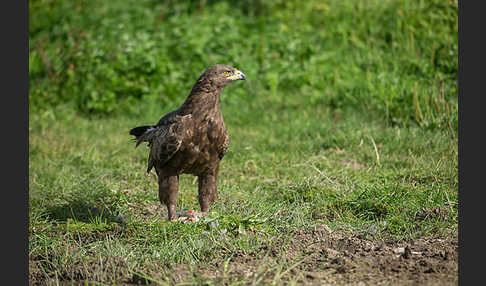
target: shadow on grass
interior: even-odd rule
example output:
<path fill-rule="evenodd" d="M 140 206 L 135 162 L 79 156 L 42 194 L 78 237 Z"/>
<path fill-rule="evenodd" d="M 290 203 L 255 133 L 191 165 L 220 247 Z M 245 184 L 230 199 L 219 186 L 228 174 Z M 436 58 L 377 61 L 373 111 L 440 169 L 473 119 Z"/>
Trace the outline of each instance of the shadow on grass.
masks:
<path fill-rule="evenodd" d="M 117 212 L 115 207 L 99 206 L 99 204 L 92 203 L 82 199 L 76 199 L 63 205 L 50 206 L 46 208 L 47 213 L 52 219 L 60 221 L 67 221 L 68 219 L 72 219 L 77 221 L 88 222 L 92 222 L 95 220 L 99 220 L 107 222 L 117 222 Z"/>

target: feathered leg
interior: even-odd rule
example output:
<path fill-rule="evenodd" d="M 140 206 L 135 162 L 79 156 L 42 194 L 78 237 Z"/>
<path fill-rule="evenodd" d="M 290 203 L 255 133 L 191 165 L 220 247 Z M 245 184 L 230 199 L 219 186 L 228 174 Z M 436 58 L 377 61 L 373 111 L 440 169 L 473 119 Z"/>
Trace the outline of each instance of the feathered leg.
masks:
<path fill-rule="evenodd" d="M 202 213 L 208 213 L 211 204 L 218 199 L 218 193 L 217 189 L 218 185 L 218 169 L 216 169 L 214 173 L 210 174 L 203 175 L 198 177 L 198 198 Z"/>
<path fill-rule="evenodd" d="M 179 178 L 178 174 L 173 176 L 167 177 L 159 176 L 159 198 L 161 203 L 166 205 L 168 210 L 168 218 L 171 222 L 177 220 L 176 209 L 177 202 L 178 198 L 178 192 Z"/>

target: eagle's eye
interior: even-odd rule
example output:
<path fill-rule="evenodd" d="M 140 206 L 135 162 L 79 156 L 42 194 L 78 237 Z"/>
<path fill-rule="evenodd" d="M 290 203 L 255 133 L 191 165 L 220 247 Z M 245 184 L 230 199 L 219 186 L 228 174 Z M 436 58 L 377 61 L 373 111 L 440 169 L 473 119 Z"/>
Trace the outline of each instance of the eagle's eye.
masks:
<path fill-rule="evenodd" d="M 224 70 L 223 75 L 227 76 L 231 74 L 231 72 L 229 71 L 225 71 Z"/>

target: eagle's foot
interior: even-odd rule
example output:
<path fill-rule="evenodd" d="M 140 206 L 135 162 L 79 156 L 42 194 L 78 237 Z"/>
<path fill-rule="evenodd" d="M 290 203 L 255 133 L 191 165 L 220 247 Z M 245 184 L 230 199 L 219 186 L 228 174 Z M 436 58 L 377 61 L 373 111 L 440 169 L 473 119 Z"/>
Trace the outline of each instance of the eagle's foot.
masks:
<path fill-rule="evenodd" d="M 168 206 L 167 204 L 168 214 L 167 220 L 170 221 L 177 221 L 178 219 L 178 215 L 176 211 L 176 207 L 175 204 L 169 204 Z"/>
<path fill-rule="evenodd" d="M 198 222 L 204 215 L 203 213 L 197 212 L 193 210 L 186 210 L 188 211 L 183 211 L 177 212 L 177 217 L 176 221 L 178 221 L 184 223 L 191 223 Z"/>

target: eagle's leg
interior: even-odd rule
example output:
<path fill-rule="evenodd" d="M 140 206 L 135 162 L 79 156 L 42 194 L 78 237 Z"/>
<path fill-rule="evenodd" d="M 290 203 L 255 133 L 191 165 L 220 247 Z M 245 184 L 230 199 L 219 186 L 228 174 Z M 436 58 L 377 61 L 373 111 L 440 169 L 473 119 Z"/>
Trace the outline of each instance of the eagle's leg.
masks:
<path fill-rule="evenodd" d="M 199 176 L 198 179 L 198 198 L 200 206 L 202 212 L 208 214 L 209 210 L 211 204 L 218 199 L 218 193 L 217 189 L 218 183 L 218 171 L 217 168 L 215 172 Z"/>
<path fill-rule="evenodd" d="M 176 209 L 177 202 L 178 198 L 178 194 L 179 176 L 177 175 L 167 177 L 159 176 L 159 199 L 161 203 L 166 205 L 168 210 L 168 218 L 171 222 L 177 220 Z"/>

